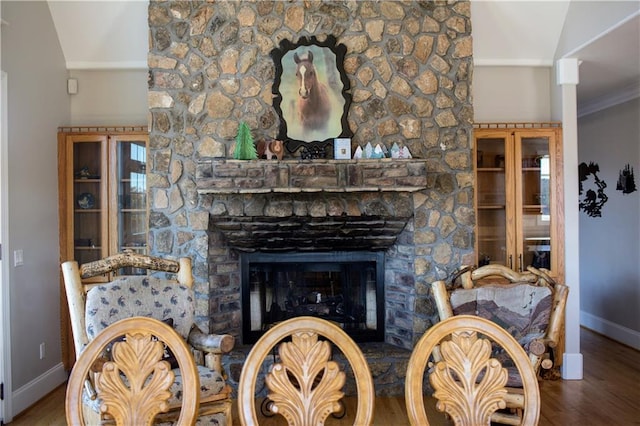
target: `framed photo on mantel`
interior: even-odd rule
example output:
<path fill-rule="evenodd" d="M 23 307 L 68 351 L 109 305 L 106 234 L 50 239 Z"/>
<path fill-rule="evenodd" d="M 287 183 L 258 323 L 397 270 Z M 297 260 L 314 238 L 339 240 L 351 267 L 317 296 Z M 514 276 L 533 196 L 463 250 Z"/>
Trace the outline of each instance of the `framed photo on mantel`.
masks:
<path fill-rule="evenodd" d="M 273 104 L 280 119 L 280 123 L 278 139 L 283 140 L 288 151 L 292 153 L 302 148 L 309 152 L 321 152 L 337 138 L 350 138 L 352 134 L 348 125 L 347 116 L 352 96 L 347 92 L 350 88 L 350 83 L 344 71 L 344 58 L 346 51 L 346 45 L 336 43 L 335 37 L 327 36 L 325 40 L 319 41 L 316 37 L 302 38 L 295 44 L 288 40 L 283 40 L 278 48 L 272 50 L 271 55 L 274 60 L 276 71 L 273 87 L 274 100 Z"/>

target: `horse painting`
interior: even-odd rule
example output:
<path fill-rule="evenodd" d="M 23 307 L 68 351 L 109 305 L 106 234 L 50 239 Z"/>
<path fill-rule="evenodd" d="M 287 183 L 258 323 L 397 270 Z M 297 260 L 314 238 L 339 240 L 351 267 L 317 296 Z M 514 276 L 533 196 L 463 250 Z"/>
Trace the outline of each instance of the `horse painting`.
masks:
<path fill-rule="evenodd" d="M 314 57 L 312 52 L 309 50 L 305 58 L 301 58 L 296 52 L 293 57 L 296 67 L 296 75 L 298 86 L 298 92 L 297 113 L 303 131 L 321 131 L 326 130 L 329 121 L 331 109 L 331 104 L 329 94 L 326 85 L 318 80 L 317 74 L 313 62 Z"/>

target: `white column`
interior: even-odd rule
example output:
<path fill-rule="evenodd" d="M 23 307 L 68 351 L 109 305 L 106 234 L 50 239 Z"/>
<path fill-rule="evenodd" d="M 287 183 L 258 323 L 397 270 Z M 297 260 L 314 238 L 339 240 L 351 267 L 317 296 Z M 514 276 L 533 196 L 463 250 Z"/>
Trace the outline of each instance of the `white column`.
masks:
<path fill-rule="evenodd" d="M 565 351 L 563 355 L 562 378 L 570 380 L 581 380 L 583 376 L 583 359 L 580 350 L 580 302 L 579 249 L 579 211 L 578 207 L 579 197 L 578 162 L 577 111 L 577 105 L 576 86 L 579 82 L 578 59 L 572 58 L 564 58 L 557 61 L 556 65 L 557 77 L 557 84 L 562 86 L 562 107 L 564 180 L 565 266 L 565 280 L 570 289 L 566 310 L 565 333 Z"/>

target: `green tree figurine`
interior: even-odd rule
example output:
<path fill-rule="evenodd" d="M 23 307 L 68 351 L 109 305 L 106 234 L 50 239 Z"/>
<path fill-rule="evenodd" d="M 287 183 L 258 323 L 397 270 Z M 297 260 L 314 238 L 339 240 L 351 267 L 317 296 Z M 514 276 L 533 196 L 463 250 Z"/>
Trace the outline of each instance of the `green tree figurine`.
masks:
<path fill-rule="evenodd" d="M 234 152 L 234 159 L 245 160 L 250 160 L 257 159 L 257 153 L 256 148 L 254 144 L 254 140 L 249 127 L 246 122 L 241 122 L 239 126 L 238 131 L 236 138 L 236 144 Z"/>

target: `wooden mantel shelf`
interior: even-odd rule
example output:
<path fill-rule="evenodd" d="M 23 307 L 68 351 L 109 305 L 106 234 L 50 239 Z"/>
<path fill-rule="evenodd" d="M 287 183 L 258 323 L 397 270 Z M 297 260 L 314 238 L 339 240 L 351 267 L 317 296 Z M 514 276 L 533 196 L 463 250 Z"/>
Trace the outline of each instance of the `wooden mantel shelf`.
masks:
<path fill-rule="evenodd" d="M 422 159 L 331 160 L 248 160 L 215 159 L 200 162 L 197 167 L 196 184 L 198 193 L 205 194 L 315 193 L 319 192 L 336 193 L 377 192 L 414 192 L 427 189 L 427 161 Z"/>

